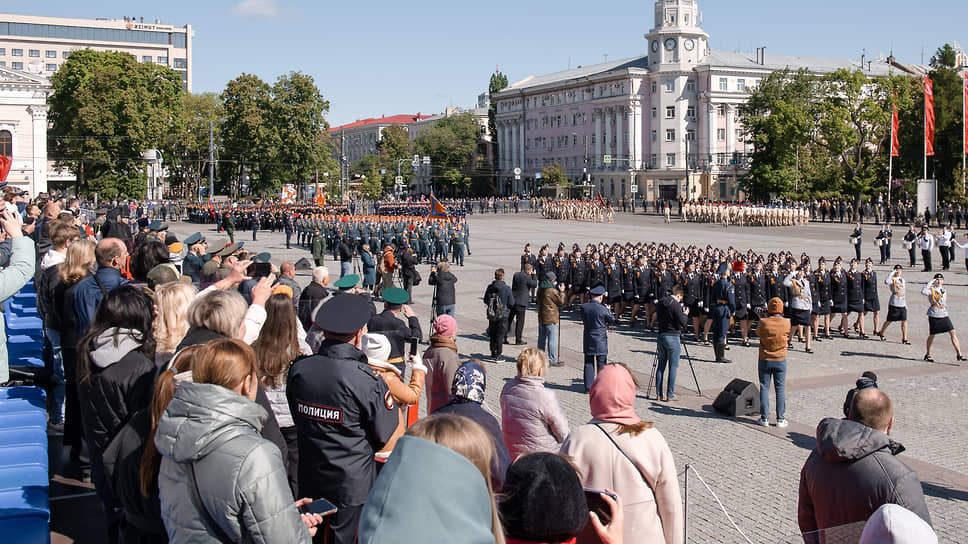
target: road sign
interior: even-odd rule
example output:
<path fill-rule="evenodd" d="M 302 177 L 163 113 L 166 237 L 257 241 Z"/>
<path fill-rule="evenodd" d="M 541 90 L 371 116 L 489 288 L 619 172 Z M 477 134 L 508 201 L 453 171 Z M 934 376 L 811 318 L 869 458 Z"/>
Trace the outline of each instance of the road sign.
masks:
<path fill-rule="evenodd" d="M 515 175 L 515 180 L 520 180 L 521 178 L 521 176 L 519 175 Z"/>
<path fill-rule="evenodd" d="M 611 164 L 612 160 L 612 156 L 609 154 L 605 154 L 603 157 L 603 163 L 607 165 Z"/>
<path fill-rule="evenodd" d="M 419 159 L 415 159 L 411 161 L 412 167 L 416 170 L 419 165 L 420 164 Z"/>
<path fill-rule="evenodd" d="M 635 194 L 638 193 L 638 185 L 631 185 L 631 193 Z"/>
<path fill-rule="evenodd" d="M 402 184 L 403 182 L 403 177 L 401 176 L 396 176 L 395 179 L 395 183 L 398 184 Z"/>
<path fill-rule="evenodd" d="M 515 167 L 513 171 L 515 175 L 516 176 L 520 176 L 520 175 L 522 172 L 520 168 L 519 167 Z"/>
<path fill-rule="evenodd" d="M 535 179 L 542 179 L 542 175 L 540 172 L 535 174 Z"/>
<path fill-rule="evenodd" d="M 424 156 L 423 159 L 423 164 L 426 165 L 430 165 L 431 163 L 431 158 L 428 156 Z"/>
<path fill-rule="evenodd" d="M 415 154 L 413 157 L 412 161 L 415 162 L 419 162 L 420 160 L 420 155 Z"/>

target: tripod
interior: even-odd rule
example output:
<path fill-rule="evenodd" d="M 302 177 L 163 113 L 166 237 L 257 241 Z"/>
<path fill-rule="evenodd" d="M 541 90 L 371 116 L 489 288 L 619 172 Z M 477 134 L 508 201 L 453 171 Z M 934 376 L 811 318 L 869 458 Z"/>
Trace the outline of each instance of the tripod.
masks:
<path fill-rule="evenodd" d="M 699 385 L 697 376 L 694 369 L 693 362 L 688 350 L 687 344 L 680 338 L 680 344 L 693 376 L 697 391 L 698 396 L 703 396 Z M 651 396 L 652 389 L 655 382 L 655 377 L 657 372 L 658 360 L 658 348 L 653 361 L 646 393 L 647 398 Z M 656 396 L 662 396 L 661 391 L 657 391 L 658 395 Z"/>

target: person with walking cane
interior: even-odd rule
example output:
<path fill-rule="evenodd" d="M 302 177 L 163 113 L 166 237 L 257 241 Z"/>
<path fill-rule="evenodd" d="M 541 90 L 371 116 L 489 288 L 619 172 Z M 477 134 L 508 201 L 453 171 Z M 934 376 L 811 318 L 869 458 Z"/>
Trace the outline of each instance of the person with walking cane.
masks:
<path fill-rule="evenodd" d="M 958 338 L 947 309 L 946 291 L 943 287 L 944 279 L 943 273 L 934 274 L 934 279 L 922 289 L 921 293 L 928 297 L 929 307 L 927 313 L 929 320 L 929 335 L 926 341 L 926 352 L 924 356 L 924 361 L 935 362 L 931 355 L 931 348 L 936 334 L 949 333 L 958 361 L 964 361 L 968 359 L 962 355 Z"/>

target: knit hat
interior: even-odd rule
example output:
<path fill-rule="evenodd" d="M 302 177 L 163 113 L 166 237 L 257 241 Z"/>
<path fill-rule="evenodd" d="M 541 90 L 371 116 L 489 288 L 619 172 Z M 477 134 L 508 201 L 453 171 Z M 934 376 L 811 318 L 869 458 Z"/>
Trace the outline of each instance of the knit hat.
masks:
<path fill-rule="evenodd" d="M 457 324 L 455 318 L 447 314 L 441 314 L 433 321 L 432 326 L 436 334 L 447 337 L 455 337 L 457 333 Z"/>
<path fill-rule="evenodd" d="M 641 420 L 634 411 L 634 403 L 636 396 L 636 388 L 630 372 L 624 367 L 620 365 L 611 364 L 605 366 L 598 374 L 590 390 L 590 402 L 591 414 L 595 419 L 620 424 L 629 425 L 637 423 Z"/>
<path fill-rule="evenodd" d="M 588 507 L 581 483 L 575 470 L 563 457 L 552 453 L 535 453 L 520 457 L 508 468 L 499 509 L 503 527 L 507 536 L 516 540 L 534 542 L 568 542 L 582 531 L 588 519 Z"/>
<path fill-rule="evenodd" d="M 361 348 L 369 362 L 385 363 L 389 357 L 391 348 L 388 338 L 384 334 L 368 333 L 362 336 L 361 343 Z"/>
<path fill-rule="evenodd" d="M 486 375 L 484 369 L 481 364 L 474 360 L 470 360 L 463 363 L 458 369 L 455 374 L 451 390 L 450 401 L 460 403 L 470 401 L 482 404 L 484 400 L 484 394 L 486 387 Z"/>
<path fill-rule="evenodd" d="M 858 544 L 936 544 L 938 539 L 936 534 L 928 523 L 913 512 L 897 504 L 888 503 L 881 506 L 869 517 Z"/>

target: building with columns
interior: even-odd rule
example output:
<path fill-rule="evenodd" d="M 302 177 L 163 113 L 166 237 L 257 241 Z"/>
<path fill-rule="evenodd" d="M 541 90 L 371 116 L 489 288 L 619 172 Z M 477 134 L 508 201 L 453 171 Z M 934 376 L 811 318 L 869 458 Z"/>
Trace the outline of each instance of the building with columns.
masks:
<path fill-rule="evenodd" d="M 528 193 L 534 190 L 535 174 L 554 163 L 560 164 L 575 184 L 585 180 L 604 197 L 619 199 L 637 193 L 646 200 L 689 198 L 740 200 L 744 197 L 737 181 L 747 172 L 750 145 L 743 141 L 743 128 L 738 109 L 763 77 L 786 68 L 822 74 L 842 69 L 863 70 L 873 76 L 908 71 L 891 59 L 831 59 L 770 54 L 760 47 L 755 54 L 711 51 L 696 0 L 659 0 L 654 3 L 654 26 L 645 36 L 649 54 L 538 76 L 528 76 L 490 97 L 497 104 L 498 190 L 499 194 Z"/>
<path fill-rule="evenodd" d="M 47 145 L 48 111 L 47 98 L 52 92 L 52 86 L 45 76 L 0 67 L 0 153 L 13 159 L 7 182 L 26 191 L 32 196 L 47 191 L 48 174 Z"/>

